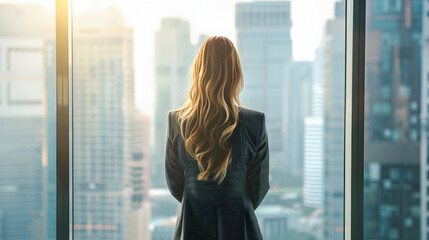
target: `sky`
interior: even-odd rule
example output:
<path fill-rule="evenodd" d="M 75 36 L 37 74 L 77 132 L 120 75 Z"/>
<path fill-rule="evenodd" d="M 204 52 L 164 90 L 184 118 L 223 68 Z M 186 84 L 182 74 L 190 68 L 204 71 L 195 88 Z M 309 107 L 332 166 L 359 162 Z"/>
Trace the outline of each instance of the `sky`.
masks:
<path fill-rule="evenodd" d="M 228 37 L 235 43 L 235 22 L 234 18 L 235 6 L 236 2 L 245 2 L 241 0 L 141 0 L 73 0 L 73 8 L 75 12 L 91 9 L 96 10 L 112 5 L 119 6 L 123 11 L 126 24 L 134 29 L 134 55 L 136 104 L 141 113 L 153 116 L 154 98 L 154 77 L 153 73 L 154 43 L 154 35 L 160 26 L 161 19 L 165 17 L 178 17 L 190 22 L 191 28 L 191 40 L 196 43 L 200 34 L 206 34 L 210 36 L 221 35 Z M 326 20 L 333 17 L 335 0 L 291 0 L 291 9 L 292 27 L 291 31 L 293 55 L 295 61 L 312 61 L 316 49 L 319 45 Z M 12 2 L 20 2 L 45 3 L 54 12 L 54 0 L 15 0 Z M 10 2 L 10 0 L 0 0 L 0 2 Z"/>

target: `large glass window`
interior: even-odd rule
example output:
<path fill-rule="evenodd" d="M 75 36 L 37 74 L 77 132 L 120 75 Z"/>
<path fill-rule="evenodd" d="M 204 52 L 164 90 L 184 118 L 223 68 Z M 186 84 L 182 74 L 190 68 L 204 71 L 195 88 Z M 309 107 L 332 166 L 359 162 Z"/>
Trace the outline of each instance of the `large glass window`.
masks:
<path fill-rule="evenodd" d="M 56 75 L 55 27 L 54 0 L 38 1 L 29 1 L 0 1 L 0 8 L 0 239 L 33 240 L 55 240 L 56 220 Z"/>
<path fill-rule="evenodd" d="M 168 110 L 180 107 L 184 103 L 190 83 L 189 72 L 193 58 L 204 40 L 209 36 L 222 35 L 231 39 L 239 51 L 244 73 L 245 88 L 240 97 L 242 106 L 265 112 L 270 143 L 270 178 L 271 188 L 262 204 L 256 211 L 264 239 L 343 239 L 344 163 L 344 99 L 345 77 L 345 1 L 324 0 L 262 1 L 170 1 L 92 1 L 74 0 L 73 5 L 73 190 L 73 229 L 75 239 L 172 239 L 179 203 L 168 193 L 164 173 L 164 157 Z"/>
<path fill-rule="evenodd" d="M 427 153 L 428 80 L 427 82 L 429 50 L 428 39 L 429 21 L 428 12 L 429 2 L 425 0 L 393 0 L 388 1 L 368 0 L 367 4 L 366 17 L 366 47 L 365 128 L 365 146 L 364 155 L 365 159 L 364 182 L 364 239 L 427 239 L 428 235 L 427 208 Z"/>

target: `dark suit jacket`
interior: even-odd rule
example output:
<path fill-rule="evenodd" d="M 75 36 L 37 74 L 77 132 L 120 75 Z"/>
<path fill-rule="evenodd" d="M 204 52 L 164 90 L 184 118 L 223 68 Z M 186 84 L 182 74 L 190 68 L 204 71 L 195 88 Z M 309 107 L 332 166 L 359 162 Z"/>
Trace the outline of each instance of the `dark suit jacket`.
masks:
<path fill-rule="evenodd" d="M 260 229 L 254 211 L 260 204 L 270 187 L 269 182 L 269 162 L 268 139 L 264 113 L 246 108 L 239 107 L 239 116 L 237 125 L 229 140 L 232 145 L 232 160 L 228 168 L 225 179 L 218 185 L 213 180 L 197 180 L 199 169 L 196 161 L 192 159 L 187 155 L 177 119 L 177 111 L 173 110 L 169 112 L 165 159 L 165 174 L 168 187 L 171 193 L 181 204 L 178 215 L 173 239 L 194 240 L 235 240 L 262 239 Z M 210 177 L 214 176 L 213 172 Z"/>

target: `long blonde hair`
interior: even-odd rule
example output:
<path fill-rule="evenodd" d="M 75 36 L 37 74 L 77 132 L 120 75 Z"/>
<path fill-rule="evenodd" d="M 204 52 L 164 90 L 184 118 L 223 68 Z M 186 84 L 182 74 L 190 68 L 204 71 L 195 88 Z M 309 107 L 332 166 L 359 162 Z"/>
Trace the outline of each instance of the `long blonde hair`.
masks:
<path fill-rule="evenodd" d="M 191 85 L 187 101 L 182 108 L 179 109 L 178 119 L 181 127 L 181 135 L 184 140 L 187 152 L 193 159 L 197 161 L 200 171 L 197 180 L 207 180 L 211 173 L 216 173 L 214 178 L 220 183 L 225 178 L 228 166 L 231 160 L 231 155 L 232 147 L 228 145 L 228 140 L 237 124 L 238 118 L 238 106 L 242 107 L 239 101 L 239 94 L 242 90 L 244 85 L 240 60 L 237 52 L 233 44 L 228 38 L 220 36 L 215 36 L 207 39 L 202 45 L 193 63 L 191 70 Z"/>

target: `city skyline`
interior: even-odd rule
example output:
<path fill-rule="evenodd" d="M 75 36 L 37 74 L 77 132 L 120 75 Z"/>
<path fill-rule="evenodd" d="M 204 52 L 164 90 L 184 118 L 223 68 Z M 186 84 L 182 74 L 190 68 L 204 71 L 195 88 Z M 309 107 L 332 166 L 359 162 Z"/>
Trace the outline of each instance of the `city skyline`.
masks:
<path fill-rule="evenodd" d="M 230 38 L 236 46 L 236 35 L 234 18 L 235 4 L 239 2 L 253 2 L 245 0 L 188 0 L 187 5 L 177 1 L 164 0 L 153 2 L 140 2 L 137 6 L 134 0 L 93 0 L 89 1 L 74 1 L 74 9 L 76 13 L 84 11 L 117 6 L 124 10 L 124 14 L 126 26 L 134 28 L 135 46 L 134 64 L 136 71 L 136 86 L 135 90 L 136 98 L 136 106 L 140 113 L 153 117 L 155 116 L 154 101 L 155 97 L 152 93 L 155 88 L 155 77 L 153 61 L 155 55 L 153 47 L 154 43 L 153 35 L 159 29 L 161 24 L 160 19 L 171 17 L 189 21 L 191 25 L 191 44 L 197 44 L 201 35 L 222 35 Z M 322 37 L 323 27 L 326 21 L 334 16 L 334 4 L 337 0 L 328 0 L 324 2 L 316 0 L 296 0 L 284 1 L 279 2 L 291 2 L 291 17 L 292 21 L 291 34 L 292 41 L 296 43 L 292 52 L 292 59 L 296 61 L 314 61 L 314 52 L 319 45 Z M 0 0 L 0 3 L 40 3 L 47 6 L 50 13 L 54 13 L 53 0 Z M 195 13 L 193 8 L 188 8 L 189 4 L 202 9 L 211 9 L 206 12 Z M 142 9 L 152 9 L 145 14 L 142 14 Z M 308 22 L 309 17 L 316 21 Z M 223 16 L 215 21 L 216 16 Z M 169 4 L 169 8 L 162 7 Z M 306 31 L 299 31 L 299 29 L 306 29 Z M 300 9 L 306 9 L 305 13 Z M 310 8 L 306 6 L 315 6 Z"/>
<path fill-rule="evenodd" d="M 173 228 L 178 204 L 165 188 L 163 169 L 167 110 L 181 106 L 190 82 L 186 70 L 199 47 L 208 35 L 198 35 L 198 42 L 194 40 L 193 22 L 180 16 L 155 19 L 160 24 L 153 34 L 152 76 L 134 63 L 137 55 L 143 55 L 135 46 L 135 27 L 126 24 L 127 11 L 119 7 L 99 7 L 94 11 L 75 12 L 74 18 L 73 123 L 74 231 L 78 239 L 138 239 L 148 239 L 150 233 L 163 235 Z M 291 9 L 286 1 L 234 1 L 237 21 L 225 23 L 238 29 L 232 39 L 241 55 L 245 84 L 242 105 L 265 113 L 271 142 L 271 188 L 256 214 L 267 239 L 287 236 L 293 239 L 343 239 L 344 140 L 345 0 L 335 2 L 337 13 L 323 24 L 321 40 L 314 51 L 315 61 L 296 61 L 291 51 L 296 42 L 291 36 Z M 398 0 L 381 3 L 374 0 L 368 2 L 366 70 L 365 154 L 364 211 L 365 239 L 381 238 L 396 239 L 427 237 L 427 171 L 419 171 L 419 166 L 427 166 L 427 139 L 426 119 L 429 113 L 428 68 L 422 64 L 428 61 L 428 15 L 419 9 L 429 6 L 421 0 Z M 0 240 L 7 235 L 29 239 L 55 239 L 55 223 L 56 182 L 55 125 L 55 41 L 52 21 L 46 29 L 35 20 L 29 29 L 21 27 L 28 19 L 47 14 L 44 8 L 42 12 L 32 11 L 34 6 L 20 6 L 9 12 L 10 4 L 0 10 L 11 13 L 10 18 L 25 13 L 31 17 L 21 18 L 12 25 L 6 20 L 0 24 L 0 121 L 4 123 L 0 129 L 0 168 L 5 186 L 0 186 L 0 203 L 10 206 L 22 205 L 22 215 L 26 225 L 16 223 L 20 216 L 8 213 L 12 208 L 0 208 Z M 151 92 L 154 101 L 143 103 L 157 110 L 155 114 L 138 113 L 135 103 L 140 96 Z M 139 80 L 157 84 L 142 91 L 136 82 L 138 71 L 145 76 Z M 24 171 L 16 171 L 23 166 L 14 166 L 18 161 L 26 161 Z M 14 194 L 25 195 L 18 201 L 10 201 Z M 12 227 L 2 229 L 9 221 Z M 29 231 L 19 232 L 24 226 Z M 19 177 L 26 172 L 29 177 Z"/>
<path fill-rule="evenodd" d="M 105 7 L 115 4 L 125 11 L 126 24 L 133 27 L 135 34 L 135 43 L 136 93 L 136 105 L 140 112 L 151 117 L 155 116 L 154 102 L 155 82 L 155 75 L 153 62 L 155 57 L 153 36 L 161 26 L 161 18 L 179 18 L 190 23 L 191 35 L 191 44 L 198 44 L 199 36 L 203 34 L 210 36 L 217 35 L 222 35 L 230 38 L 237 48 L 236 39 L 235 20 L 235 3 L 240 2 L 254 2 L 243 0 L 223 0 L 219 1 L 209 0 L 192 0 L 185 3 L 165 0 L 154 2 L 140 2 L 137 8 L 135 1 L 125 0 L 110 0 L 108 1 L 86 1 L 75 1 L 75 7 L 80 11 L 87 9 Z M 334 16 L 334 4 L 337 0 L 329 0 L 324 2 L 316 0 L 291 0 L 291 17 L 292 21 L 291 34 L 292 41 L 296 43 L 292 52 L 294 61 L 314 61 L 314 53 L 320 42 L 326 20 Z M 208 11 L 194 12 L 196 8 L 210 10 Z M 142 14 L 142 9 L 151 9 L 151 11 Z M 309 17 L 316 21 L 308 22 Z M 299 29 L 306 29 L 306 31 L 299 31 Z M 189 9 L 189 5 L 195 6 Z M 310 8 L 306 6 L 315 6 Z"/>
<path fill-rule="evenodd" d="M 154 200 L 148 204 L 142 204 L 149 197 L 148 184 L 148 165 L 141 160 L 151 158 L 151 169 L 160 180 L 151 187 L 162 186 L 163 178 L 162 171 L 165 118 L 167 108 L 178 107 L 183 96 L 179 89 L 184 90 L 187 80 L 184 68 L 191 63 L 191 58 L 206 36 L 200 36 L 198 44 L 192 44 L 190 39 L 191 31 L 188 22 L 178 18 L 162 18 L 164 25 L 157 33 L 159 54 L 154 62 L 156 71 L 160 74 L 156 82 L 173 89 L 159 88 L 160 99 L 159 116 L 148 121 L 156 126 L 152 134 L 159 134 L 156 144 L 161 150 L 154 149 L 156 160 L 149 151 L 141 152 L 137 142 L 142 140 L 134 134 L 150 131 L 147 124 L 144 128 L 134 123 L 134 72 L 133 57 L 134 28 L 124 25 L 123 12 L 119 7 L 111 7 L 101 10 L 76 14 L 73 22 L 74 26 L 73 119 L 74 213 L 73 232 L 80 239 L 125 239 L 131 236 L 148 236 L 149 231 L 137 228 L 135 224 L 140 223 L 149 226 L 149 221 L 157 221 L 155 217 L 169 217 L 175 214 L 175 210 L 170 203 Z M 251 3 L 241 11 L 243 19 L 256 19 L 259 25 L 254 25 L 253 20 L 242 21 L 235 26 L 240 29 L 240 43 L 235 46 L 244 53 L 243 69 L 249 76 L 254 75 L 248 70 L 272 76 L 261 81 L 256 77 L 248 77 L 254 87 L 249 93 L 258 94 L 258 87 L 265 87 L 259 110 L 267 112 L 267 120 L 275 126 L 270 132 L 273 147 L 277 150 L 285 147 L 285 141 L 276 139 L 285 138 L 286 121 L 294 121 L 295 135 L 301 141 L 303 117 L 298 106 L 286 119 L 282 113 L 287 110 L 286 101 L 281 96 L 284 92 L 293 93 L 295 88 L 301 89 L 293 95 L 303 100 L 309 96 L 305 92 L 311 77 L 311 62 L 296 62 L 297 69 L 291 70 L 288 66 L 293 63 L 292 59 L 290 31 L 290 10 L 288 2 Z M 274 197 L 275 203 L 282 204 L 280 215 L 272 215 L 271 210 L 279 208 L 274 205 L 265 205 L 257 213 L 264 229 L 274 229 L 278 223 L 288 227 L 282 231 L 270 233 L 272 237 L 290 235 L 290 231 L 303 236 L 310 236 L 306 229 L 311 225 L 321 231 L 321 215 L 320 211 L 312 218 L 313 224 L 299 223 L 303 209 L 300 197 L 294 198 L 295 206 L 283 202 L 280 198 Z M 49 127 L 47 128 L 49 165 L 43 174 L 48 180 L 44 189 L 55 187 L 55 141 L 51 135 L 55 133 L 54 124 L 53 86 L 55 82 L 54 41 L 48 39 L 46 55 L 49 60 L 46 71 L 46 87 L 49 91 L 47 108 Z M 33 225 L 47 224 L 40 229 L 48 230 L 35 239 L 49 238 L 54 240 L 55 222 L 41 219 Z M 40 212 L 55 217 L 55 212 L 49 211 L 55 204 L 55 192 L 49 191 Z M 272 160 L 285 170 L 287 165 L 283 151 L 272 150 Z M 259 51 L 269 53 L 267 59 L 248 65 Z M 260 13 L 271 16 L 270 18 L 256 17 L 251 11 L 255 5 Z M 293 164 L 296 174 L 303 170 L 298 166 L 302 160 L 295 159 Z M 265 36 L 262 26 L 269 24 L 272 28 L 269 36 Z M 293 145 L 297 154 L 303 149 L 300 142 Z M 282 111 L 276 112 L 274 107 L 282 101 Z M 151 208 L 152 203 L 163 209 Z M 259 34 L 259 38 L 252 38 L 253 33 Z M 272 103 L 271 110 L 267 111 L 268 103 Z M 258 49 L 251 49 L 254 44 L 258 45 Z M 266 45 L 266 39 L 274 44 Z M 248 95 L 248 101 L 252 101 L 252 95 Z M 148 149 L 148 140 L 143 146 Z M 281 216 L 281 220 L 272 219 Z M 8 29 L 5 24 L 1 29 Z M 183 41 L 174 42 L 176 38 Z M 172 56 L 179 56 L 175 60 Z M 282 54 L 283 49 L 287 54 Z"/>

